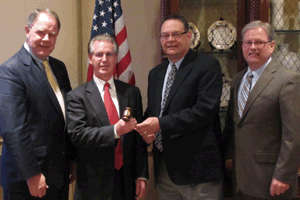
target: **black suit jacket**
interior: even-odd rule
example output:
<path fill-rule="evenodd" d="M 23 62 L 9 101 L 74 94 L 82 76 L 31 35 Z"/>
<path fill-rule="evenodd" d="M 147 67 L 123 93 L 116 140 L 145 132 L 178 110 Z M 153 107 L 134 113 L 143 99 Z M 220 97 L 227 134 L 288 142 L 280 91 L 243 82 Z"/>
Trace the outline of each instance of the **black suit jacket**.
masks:
<path fill-rule="evenodd" d="M 113 191 L 113 183 L 115 170 L 114 167 L 114 152 L 115 144 L 114 131 L 113 127 L 110 123 L 101 96 L 94 80 L 91 80 L 68 93 L 67 98 L 67 110 L 69 118 L 68 128 L 71 140 L 78 149 L 77 182 L 77 187 L 75 199 L 91 199 L 95 200 L 99 199 L 103 200 L 107 199 L 111 199 Z M 134 199 L 135 193 L 135 180 L 139 177 L 148 178 L 148 170 L 147 151 L 146 144 L 135 130 L 122 136 L 123 145 L 124 171 L 125 199 Z M 115 80 L 116 91 L 119 104 L 120 115 L 121 117 L 125 107 L 130 107 L 132 110 L 132 115 L 136 118 L 137 122 L 141 122 L 142 114 L 142 107 L 140 91 L 137 87 Z"/>
<path fill-rule="evenodd" d="M 0 121 L 1 133 L 4 141 L 2 150 L 1 169 L 1 184 L 4 189 L 20 192 L 29 190 L 25 180 L 42 172 L 46 176 L 46 181 L 49 186 L 48 192 L 52 190 L 58 190 L 68 186 L 68 178 L 69 170 L 66 126 L 62 111 L 57 99 L 46 77 L 35 61 L 23 46 L 16 54 L 0 66 Z M 70 83 L 64 63 L 54 58 L 50 57 L 49 62 L 56 77 L 63 96 L 71 89 Z"/>
<path fill-rule="evenodd" d="M 221 180 L 223 175 L 222 161 L 219 144 L 221 140 L 219 117 L 218 113 L 219 109 L 222 86 L 221 72 L 219 63 L 216 59 L 199 54 L 190 49 L 182 62 L 177 73 L 168 97 L 162 117 L 159 120 L 163 138 L 163 151 L 162 155 L 165 162 L 170 179 L 176 184 L 180 185 L 191 184 L 195 184 L 204 182 Z M 148 105 L 145 113 L 145 117 L 149 117 L 153 116 L 158 117 L 161 105 L 163 84 L 165 75 L 169 62 L 165 61 L 150 71 L 148 82 Z M 161 156 L 154 144 L 154 159 L 155 175 L 157 176 Z"/>

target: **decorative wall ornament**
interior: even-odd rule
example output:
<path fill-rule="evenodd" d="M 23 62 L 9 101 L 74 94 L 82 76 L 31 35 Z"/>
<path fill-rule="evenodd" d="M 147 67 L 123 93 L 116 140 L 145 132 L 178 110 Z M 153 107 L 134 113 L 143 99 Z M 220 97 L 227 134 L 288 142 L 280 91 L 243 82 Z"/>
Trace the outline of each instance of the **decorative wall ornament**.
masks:
<path fill-rule="evenodd" d="M 192 34 L 192 38 L 190 46 L 190 48 L 194 49 L 192 50 L 197 50 L 201 44 L 200 39 L 201 36 L 199 31 L 195 24 L 191 23 L 193 22 L 188 22 L 190 30 L 191 30 Z"/>
<path fill-rule="evenodd" d="M 215 22 L 209 27 L 208 32 L 208 40 L 211 45 L 215 48 L 219 50 L 223 50 L 231 48 L 234 44 L 237 38 L 237 35 L 236 30 L 232 24 L 227 21 L 226 21 L 221 18 L 220 20 Z"/>

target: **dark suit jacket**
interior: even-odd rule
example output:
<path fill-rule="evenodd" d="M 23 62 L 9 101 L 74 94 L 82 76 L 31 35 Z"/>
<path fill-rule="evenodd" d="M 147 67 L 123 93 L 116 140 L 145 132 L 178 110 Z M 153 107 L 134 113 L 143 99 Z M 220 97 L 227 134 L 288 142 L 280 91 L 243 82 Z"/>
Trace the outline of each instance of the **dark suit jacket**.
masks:
<path fill-rule="evenodd" d="M 300 120 L 300 109 L 299 105 L 300 99 L 300 75 L 296 72 L 289 70 L 272 60 L 264 70 L 250 93 L 243 115 L 240 119 L 238 112 L 238 89 L 243 76 L 247 69 L 244 70 L 234 76 L 231 89 L 231 96 L 228 113 L 228 117 L 224 134 L 229 136 L 231 140 L 230 144 L 235 144 L 233 160 L 234 160 L 236 192 L 240 190 L 245 194 L 259 198 L 271 198 L 269 189 L 273 178 L 288 184 L 292 187 L 280 198 L 291 198 L 296 196 L 297 192 L 297 170 L 300 165 L 300 128 L 299 124 Z"/>
<path fill-rule="evenodd" d="M 219 108 L 222 86 L 221 72 L 219 62 L 214 58 L 198 54 L 190 49 L 182 62 L 177 73 L 165 105 L 163 115 L 159 120 L 163 138 L 162 142 L 163 146 L 163 151 L 162 155 L 165 162 L 169 176 L 174 183 L 179 185 L 192 184 L 221 180 L 223 175 L 222 166 L 222 160 L 219 146 L 220 138 Z M 163 84 L 165 75 L 169 62 L 165 61 L 150 71 L 148 81 L 148 105 L 144 117 L 159 116 L 161 104 Z M 159 168 L 160 154 L 154 144 L 154 163 L 156 178 Z"/>
<path fill-rule="evenodd" d="M 69 118 L 68 130 L 73 143 L 78 149 L 77 184 L 77 188 L 75 198 L 79 199 L 96 200 L 100 200 L 111 199 L 113 188 L 114 172 L 115 174 L 114 163 L 114 152 L 115 144 L 114 131 L 113 127 L 110 123 L 101 96 L 94 80 L 91 80 L 68 93 L 67 98 L 67 110 Z M 148 170 L 147 151 L 146 144 L 135 130 L 122 136 L 123 145 L 124 171 L 125 199 L 134 199 L 135 193 L 135 180 L 139 177 L 143 177 L 148 178 Z M 120 112 L 121 117 L 125 107 L 130 107 L 132 110 L 132 115 L 136 118 L 137 122 L 141 122 L 142 114 L 142 107 L 140 91 L 137 87 L 115 80 Z"/>
<path fill-rule="evenodd" d="M 46 181 L 49 186 L 48 192 L 52 190 L 58 190 L 68 186 L 68 177 L 69 171 L 66 126 L 62 111 L 57 99 L 45 75 L 28 52 L 23 47 L 16 54 L 0 66 L 0 121 L 1 133 L 4 141 L 2 150 L 1 169 L 1 184 L 4 189 L 20 192 L 29 190 L 25 180 L 40 173 L 45 175 Z M 63 97 L 71 88 L 65 64 L 58 60 L 50 57 L 49 62 L 58 81 Z"/>

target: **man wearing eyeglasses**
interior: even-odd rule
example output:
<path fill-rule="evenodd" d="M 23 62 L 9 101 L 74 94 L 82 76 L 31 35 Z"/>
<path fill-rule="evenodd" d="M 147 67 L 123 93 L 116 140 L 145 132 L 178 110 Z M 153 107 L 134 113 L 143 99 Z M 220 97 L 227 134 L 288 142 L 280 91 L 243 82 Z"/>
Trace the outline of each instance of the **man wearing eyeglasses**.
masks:
<path fill-rule="evenodd" d="M 104 34 L 98 35 L 91 39 L 88 45 L 88 51 L 89 61 L 93 68 L 93 79 L 71 91 L 67 95 L 68 132 L 72 143 L 77 147 L 77 173 L 76 188 L 74 196 L 74 200 L 130 200 L 142 198 L 146 192 L 148 172 L 147 145 L 139 134 L 133 130 L 138 122 L 142 121 L 142 102 L 139 88 L 114 79 L 114 70 L 117 64 L 118 58 L 118 46 L 115 38 L 109 35 Z M 126 107 L 131 107 L 131 118 L 123 120 L 122 114 Z"/>
<path fill-rule="evenodd" d="M 274 32 L 270 24 L 259 21 L 253 21 L 245 26 L 242 31 L 243 43 L 242 42 L 243 55 L 248 64 L 248 67 L 235 75 L 232 81 L 231 94 L 228 113 L 228 117 L 224 133 L 227 139 L 233 148 L 233 162 L 235 189 L 237 195 L 237 199 L 292 199 L 296 197 L 298 191 L 297 186 L 297 171 L 300 165 L 300 124 L 300 111 L 299 107 L 300 97 L 300 74 L 288 69 L 275 61 L 271 56 L 275 48 L 275 39 Z"/>
<path fill-rule="evenodd" d="M 190 199 L 222 199 L 222 183 L 223 173 L 221 152 L 219 144 L 220 140 L 220 126 L 218 113 L 219 109 L 222 86 L 221 72 L 219 62 L 214 58 L 197 53 L 189 48 L 192 36 L 187 21 L 181 16 L 168 16 L 162 24 L 160 40 L 163 50 L 168 59 L 150 71 L 149 75 L 148 90 L 148 103 L 145 115 L 145 121 L 137 125 L 137 129 L 147 143 L 153 142 L 154 163 L 156 183 L 159 193 L 159 200 Z"/>

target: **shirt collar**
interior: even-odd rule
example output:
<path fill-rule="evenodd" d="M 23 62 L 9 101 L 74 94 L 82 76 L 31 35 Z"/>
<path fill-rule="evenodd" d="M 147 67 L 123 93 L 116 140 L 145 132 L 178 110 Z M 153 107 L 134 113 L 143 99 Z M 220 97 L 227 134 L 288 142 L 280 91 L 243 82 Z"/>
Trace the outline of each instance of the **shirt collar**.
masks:
<path fill-rule="evenodd" d="M 93 78 L 95 82 L 98 86 L 99 89 L 101 89 L 101 91 L 104 91 L 104 84 L 107 82 L 103 80 L 98 78 L 94 75 L 93 74 Z M 114 80 L 113 76 L 107 81 L 110 85 L 110 89 L 114 91 L 115 91 L 115 87 Z"/>
<path fill-rule="evenodd" d="M 171 67 L 174 63 L 175 65 L 177 69 L 178 70 L 184 58 L 185 57 L 182 58 L 175 63 L 171 62 L 169 59 L 169 64 Z"/>
<path fill-rule="evenodd" d="M 270 57 L 266 63 L 265 63 L 259 68 L 253 71 L 250 70 L 250 68 L 248 65 L 248 69 L 246 73 L 247 74 L 251 71 L 253 75 L 255 77 L 259 77 L 268 64 L 271 62 L 272 58 Z"/>

